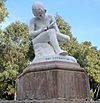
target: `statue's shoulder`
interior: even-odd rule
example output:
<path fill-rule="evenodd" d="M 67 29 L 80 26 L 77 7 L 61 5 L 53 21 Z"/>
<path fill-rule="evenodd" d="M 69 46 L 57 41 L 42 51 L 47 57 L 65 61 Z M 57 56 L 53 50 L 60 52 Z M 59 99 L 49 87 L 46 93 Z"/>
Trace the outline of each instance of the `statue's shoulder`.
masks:
<path fill-rule="evenodd" d="M 49 21 L 52 22 L 53 20 L 53 16 L 49 14 L 46 15 Z"/>
<path fill-rule="evenodd" d="M 36 22 L 36 18 L 31 18 L 30 20 L 30 24 L 34 24 Z"/>
<path fill-rule="evenodd" d="M 47 14 L 47 17 L 51 19 L 53 18 L 53 16 L 49 14 Z"/>

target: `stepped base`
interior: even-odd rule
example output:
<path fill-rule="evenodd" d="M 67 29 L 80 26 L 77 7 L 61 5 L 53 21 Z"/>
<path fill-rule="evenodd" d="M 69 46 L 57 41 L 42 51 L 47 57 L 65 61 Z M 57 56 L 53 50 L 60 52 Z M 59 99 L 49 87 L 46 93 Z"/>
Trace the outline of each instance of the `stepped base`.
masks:
<path fill-rule="evenodd" d="M 11 100 L 13 101 L 0 101 L 0 103 L 100 103 L 100 101 L 81 101 L 77 100 L 75 101 L 71 101 L 59 100 L 53 99 L 55 100 L 30 100 L 16 101 Z"/>

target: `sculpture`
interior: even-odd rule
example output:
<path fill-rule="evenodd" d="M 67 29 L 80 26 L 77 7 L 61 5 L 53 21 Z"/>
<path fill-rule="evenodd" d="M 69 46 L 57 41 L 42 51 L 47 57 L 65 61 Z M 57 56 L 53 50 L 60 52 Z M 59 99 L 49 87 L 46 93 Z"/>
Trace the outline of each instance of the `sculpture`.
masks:
<path fill-rule="evenodd" d="M 33 45 L 35 53 L 35 58 L 41 57 L 42 55 L 42 57 L 48 55 L 53 55 L 57 54 L 58 55 L 65 56 L 67 55 L 67 51 L 62 50 L 59 45 L 58 41 L 60 41 L 68 43 L 70 42 L 70 37 L 64 34 L 60 33 L 58 27 L 56 23 L 56 21 L 52 16 L 47 14 L 43 4 L 40 2 L 35 2 L 32 6 L 32 11 L 35 17 L 30 20 L 29 30 L 29 34 L 32 38 Z"/>

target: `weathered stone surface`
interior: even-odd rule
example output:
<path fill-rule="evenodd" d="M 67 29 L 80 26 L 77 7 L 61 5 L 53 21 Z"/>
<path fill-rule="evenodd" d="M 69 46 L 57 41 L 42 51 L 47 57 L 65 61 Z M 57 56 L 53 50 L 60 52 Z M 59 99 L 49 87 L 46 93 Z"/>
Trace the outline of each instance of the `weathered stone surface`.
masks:
<path fill-rule="evenodd" d="M 54 62 L 48 62 L 33 64 L 26 68 L 26 69 L 19 77 L 17 81 L 17 100 L 46 100 L 55 98 L 58 99 L 65 99 L 66 101 L 69 100 L 81 99 L 84 100 L 89 99 L 89 83 L 87 75 L 84 69 L 80 68 L 80 66 L 76 63 L 71 63 L 56 61 Z"/>
<path fill-rule="evenodd" d="M 23 101 L 0 101 L 0 103 L 100 103 L 100 101 L 70 101 L 56 100 L 25 100 Z"/>

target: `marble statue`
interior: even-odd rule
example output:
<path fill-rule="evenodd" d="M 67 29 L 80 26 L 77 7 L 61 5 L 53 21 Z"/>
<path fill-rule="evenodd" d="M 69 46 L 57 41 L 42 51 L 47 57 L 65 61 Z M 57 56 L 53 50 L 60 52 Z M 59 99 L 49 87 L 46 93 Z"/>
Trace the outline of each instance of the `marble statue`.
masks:
<path fill-rule="evenodd" d="M 44 57 L 46 61 L 48 58 L 47 56 L 49 55 L 49 60 L 50 58 L 50 56 L 53 55 L 65 56 L 69 55 L 67 53 L 67 51 L 62 50 L 59 45 L 59 42 L 57 41 L 68 43 L 70 42 L 70 37 L 64 34 L 60 33 L 60 32 L 56 23 L 56 20 L 53 18 L 54 17 L 50 15 L 45 12 L 47 11 L 42 3 L 38 1 L 34 2 L 36 3 L 33 3 L 32 7 L 32 11 L 34 15 L 34 17 L 30 20 L 29 29 L 29 35 L 31 36 L 34 50 L 35 52 L 35 60 L 39 58 L 39 60 Z"/>

